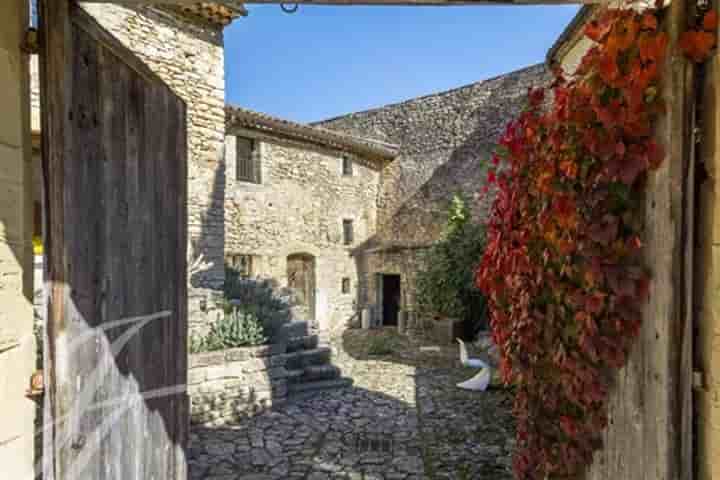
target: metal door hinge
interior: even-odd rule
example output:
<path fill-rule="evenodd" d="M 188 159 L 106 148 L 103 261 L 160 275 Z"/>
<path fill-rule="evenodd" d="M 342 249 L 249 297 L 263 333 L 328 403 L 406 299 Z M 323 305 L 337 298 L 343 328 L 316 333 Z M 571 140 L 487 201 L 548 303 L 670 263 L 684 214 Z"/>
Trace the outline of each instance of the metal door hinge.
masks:
<path fill-rule="evenodd" d="M 701 391 L 707 390 L 706 377 L 704 372 L 697 370 L 693 371 L 692 383 L 693 389 L 698 390 L 703 390 Z"/>
<path fill-rule="evenodd" d="M 39 52 L 38 33 L 37 29 L 33 28 L 28 28 L 25 33 L 25 38 L 21 47 L 22 51 L 28 54 L 36 54 Z"/>
<path fill-rule="evenodd" d="M 702 130 L 699 126 L 695 126 L 693 129 L 692 134 L 692 138 L 695 145 L 699 145 L 702 141 Z"/>

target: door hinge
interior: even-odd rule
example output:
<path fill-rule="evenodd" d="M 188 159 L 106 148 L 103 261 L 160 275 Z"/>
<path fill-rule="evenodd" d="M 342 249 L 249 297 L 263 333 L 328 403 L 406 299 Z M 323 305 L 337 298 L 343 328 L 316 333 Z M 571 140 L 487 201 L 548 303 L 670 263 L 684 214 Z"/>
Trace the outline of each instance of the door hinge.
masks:
<path fill-rule="evenodd" d="M 692 138 L 695 145 L 699 145 L 702 141 L 702 130 L 699 126 L 695 126 L 693 129 L 692 134 Z"/>
<path fill-rule="evenodd" d="M 704 372 L 697 370 L 693 371 L 692 383 L 693 389 L 703 391 L 707 390 L 706 377 Z"/>
<path fill-rule="evenodd" d="M 32 54 L 36 54 L 39 52 L 38 33 L 37 29 L 33 28 L 28 28 L 25 33 L 25 37 L 21 48 L 24 53 L 32 55 Z"/>

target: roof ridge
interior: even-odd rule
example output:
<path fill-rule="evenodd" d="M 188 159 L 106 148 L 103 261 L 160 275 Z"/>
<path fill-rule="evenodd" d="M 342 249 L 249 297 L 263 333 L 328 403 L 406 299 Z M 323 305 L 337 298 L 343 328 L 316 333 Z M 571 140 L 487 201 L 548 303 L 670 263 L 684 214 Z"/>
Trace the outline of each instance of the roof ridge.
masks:
<path fill-rule="evenodd" d="M 423 99 L 445 95 L 479 86 L 480 85 L 491 82 L 539 67 L 546 68 L 545 62 L 538 63 L 497 75 L 468 84 L 411 98 L 378 106 L 363 110 L 349 112 L 324 119 L 318 121 L 310 122 L 309 125 L 316 126 L 354 115 L 367 114 L 386 109 L 390 107 L 396 107 Z"/>

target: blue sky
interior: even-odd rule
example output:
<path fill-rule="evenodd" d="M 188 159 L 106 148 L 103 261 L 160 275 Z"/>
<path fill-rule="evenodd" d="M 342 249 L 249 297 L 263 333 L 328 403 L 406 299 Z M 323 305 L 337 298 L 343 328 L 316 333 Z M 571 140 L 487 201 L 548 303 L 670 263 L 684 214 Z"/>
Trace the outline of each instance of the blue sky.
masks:
<path fill-rule="evenodd" d="M 395 7 L 329 7 L 301 5 L 297 13 L 290 15 L 283 13 L 278 5 L 249 5 L 250 15 L 237 21 L 226 30 L 227 99 L 230 103 L 300 122 L 318 120 L 350 112 L 363 110 L 471 83 L 543 61 L 547 50 L 577 11 L 577 6 Z"/>

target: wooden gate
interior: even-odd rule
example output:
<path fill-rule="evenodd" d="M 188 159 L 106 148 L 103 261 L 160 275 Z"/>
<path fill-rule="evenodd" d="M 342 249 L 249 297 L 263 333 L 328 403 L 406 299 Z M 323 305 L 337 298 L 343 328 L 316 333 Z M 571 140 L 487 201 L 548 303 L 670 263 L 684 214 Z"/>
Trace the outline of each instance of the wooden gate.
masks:
<path fill-rule="evenodd" d="M 185 391 L 186 377 L 187 286 L 186 263 L 186 105 L 138 59 L 72 1 L 54 0 L 45 2 L 42 9 L 43 160 L 47 218 L 46 225 L 48 297 L 46 352 L 46 423 L 52 427 L 45 432 L 45 478 L 58 480 L 181 479 L 186 477 L 185 449 L 187 433 L 188 398 Z"/>

